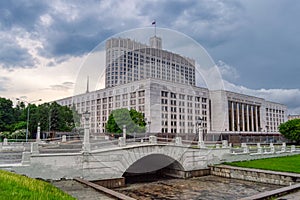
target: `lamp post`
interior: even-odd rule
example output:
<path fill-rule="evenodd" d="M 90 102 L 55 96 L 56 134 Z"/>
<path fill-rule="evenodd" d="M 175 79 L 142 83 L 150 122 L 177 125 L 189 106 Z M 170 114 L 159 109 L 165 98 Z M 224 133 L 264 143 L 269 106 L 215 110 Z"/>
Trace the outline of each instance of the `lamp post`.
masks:
<path fill-rule="evenodd" d="M 203 131 L 201 125 L 202 127 L 203 118 L 201 117 L 199 117 L 196 123 L 198 127 L 198 146 L 201 148 L 205 147 L 204 144 L 203 135 Z"/>
<path fill-rule="evenodd" d="M 148 127 L 149 137 L 151 133 L 150 124 L 151 126 L 151 121 L 148 121 Z"/>
<path fill-rule="evenodd" d="M 28 141 L 28 133 L 29 125 L 30 109 L 30 104 L 33 103 L 40 101 L 42 101 L 42 99 L 35 100 L 31 101 L 27 101 L 23 99 L 19 98 L 16 98 L 17 101 L 22 101 L 26 103 L 27 103 L 27 108 L 28 106 L 27 113 L 27 118 L 26 133 L 26 144 Z"/>
<path fill-rule="evenodd" d="M 89 139 L 90 135 L 89 134 L 89 125 L 90 113 L 87 111 L 82 114 L 82 115 L 84 119 L 84 134 L 83 149 L 84 152 L 89 152 L 90 150 L 90 143 Z"/>

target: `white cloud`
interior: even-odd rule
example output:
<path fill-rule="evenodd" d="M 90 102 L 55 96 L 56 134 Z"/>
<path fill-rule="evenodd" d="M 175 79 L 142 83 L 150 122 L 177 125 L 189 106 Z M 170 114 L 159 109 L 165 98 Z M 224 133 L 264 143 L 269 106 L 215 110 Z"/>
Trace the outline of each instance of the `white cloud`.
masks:
<path fill-rule="evenodd" d="M 236 81 L 240 76 L 238 72 L 234 67 L 227 64 L 221 60 L 220 59 L 217 63 L 217 65 L 221 74 L 223 78 L 224 79 L 228 81 Z"/>

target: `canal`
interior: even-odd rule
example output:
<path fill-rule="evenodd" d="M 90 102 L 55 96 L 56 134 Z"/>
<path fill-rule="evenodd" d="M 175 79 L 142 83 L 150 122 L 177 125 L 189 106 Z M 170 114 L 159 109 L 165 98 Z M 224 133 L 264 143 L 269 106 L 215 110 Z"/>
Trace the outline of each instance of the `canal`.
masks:
<path fill-rule="evenodd" d="M 153 178 L 147 182 L 141 182 L 139 178 L 135 180 L 129 180 L 126 185 L 126 187 L 115 189 L 117 191 L 139 200 L 217 200 L 231 200 L 249 196 L 256 194 L 260 192 L 268 191 L 280 188 L 280 186 L 276 185 L 266 184 L 240 180 L 234 179 L 229 179 L 210 175 L 208 176 L 200 177 L 188 179 L 176 179 L 164 178 L 160 180 L 154 180 Z"/>

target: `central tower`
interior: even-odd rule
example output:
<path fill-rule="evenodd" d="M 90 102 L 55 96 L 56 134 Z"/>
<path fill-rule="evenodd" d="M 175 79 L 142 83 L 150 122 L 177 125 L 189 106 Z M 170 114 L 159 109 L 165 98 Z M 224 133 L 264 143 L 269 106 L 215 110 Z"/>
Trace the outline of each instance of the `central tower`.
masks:
<path fill-rule="evenodd" d="M 166 81 L 180 83 L 195 86 L 195 60 L 162 49 L 162 38 L 154 36 L 149 39 L 150 46 L 148 45 L 137 42 L 130 39 L 116 38 L 109 39 L 106 43 L 106 69 L 105 84 L 106 88 L 124 84 L 140 80 L 151 78 L 164 80 Z"/>

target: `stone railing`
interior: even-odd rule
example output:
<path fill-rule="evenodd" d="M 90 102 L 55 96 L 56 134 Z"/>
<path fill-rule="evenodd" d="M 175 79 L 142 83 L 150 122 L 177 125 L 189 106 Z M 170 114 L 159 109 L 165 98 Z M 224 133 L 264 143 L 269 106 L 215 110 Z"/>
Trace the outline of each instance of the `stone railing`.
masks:
<path fill-rule="evenodd" d="M 289 147 L 286 146 L 286 143 L 282 143 L 281 145 L 274 146 L 273 142 L 272 144 L 271 142 L 269 146 L 261 146 L 260 142 L 259 144 L 258 142 L 257 145 L 253 147 L 254 146 L 249 146 L 245 143 L 242 143 L 240 148 L 238 148 L 232 149 L 232 155 L 241 155 L 245 154 L 254 155 L 252 156 L 257 155 L 276 154 L 287 153 L 300 152 L 300 149 L 296 149 L 296 145 L 292 145 Z"/>

